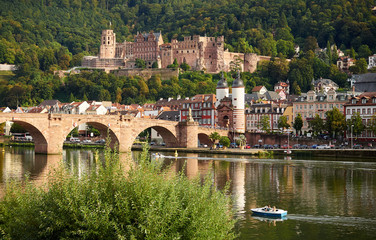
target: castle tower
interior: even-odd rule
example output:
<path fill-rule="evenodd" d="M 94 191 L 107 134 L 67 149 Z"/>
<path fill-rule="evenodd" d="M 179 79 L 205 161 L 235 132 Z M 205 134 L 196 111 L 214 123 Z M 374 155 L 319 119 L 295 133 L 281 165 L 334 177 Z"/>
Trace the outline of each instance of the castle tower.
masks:
<path fill-rule="evenodd" d="M 216 102 L 215 107 L 217 108 L 220 103 L 220 102 L 224 97 L 228 97 L 229 95 L 229 88 L 226 79 L 225 80 L 224 75 L 222 71 L 222 76 L 221 78 L 218 82 L 216 89 Z"/>
<path fill-rule="evenodd" d="M 240 77 L 240 72 L 238 72 L 238 76 L 234 81 L 232 87 L 232 94 L 233 114 L 233 127 L 235 132 L 240 133 L 245 133 L 245 96 L 245 88 L 243 82 Z"/>
<path fill-rule="evenodd" d="M 111 29 L 107 29 L 102 31 L 101 42 L 99 59 L 108 59 L 115 58 L 116 48 L 116 34 Z"/>

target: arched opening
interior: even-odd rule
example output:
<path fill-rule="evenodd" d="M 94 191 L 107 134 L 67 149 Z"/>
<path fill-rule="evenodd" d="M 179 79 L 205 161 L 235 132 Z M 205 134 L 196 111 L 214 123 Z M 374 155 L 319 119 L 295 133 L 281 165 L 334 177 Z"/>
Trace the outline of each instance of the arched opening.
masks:
<path fill-rule="evenodd" d="M 213 146 L 213 142 L 210 139 L 208 135 L 203 133 L 199 133 L 198 136 L 199 146 L 197 147 L 211 147 Z"/>
<path fill-rule="evenodd" d="M 143 142 L 149 142 L 150 146 L 169 147 L 176 147 L 179 145 L 178 141 L 176 137 L 171 131 L 164 127 L 157 126 L 153 126 L 145 129 L 139 132 L 138 136 L 134 138 L 132 142 L 133 144 L 134 145 Z"/>
<path fill-rule="evenodd" d="M 113 148 L 116 146 L 119 146 L 119 140 L 115 133 L 111 130 L 111 126 L 108 126 L 101 123 L 95 122 L 81 122 L 77 126 L 75 125 L 71 127 L 69 132 L 66 132 L 65 137 L 62 141 L 67 141 L 72 143 L 87 144 L 99 144 L 104 145 L 106 141 L 107 137 L 109 137 L 111 141 L 110 143 L 110 147 Z"/>
<path fill-rule="evenodd" d="M 229 127 L 230 121 L 229 117 L 226 115 L 223 117 L 223 126 L 227 128 Z"/>
<path fill-rule="evenodd" d="M 31 124 L 23 121 L 15 120 L 2 122 L 0 125 L 1 129 L 1 135 L 5 135 L 10 137 L 10 141 L 23 142 L 33 142 L 35 145 L 35 153 L 47 153 L 48 146 L 46 138 L 38 128 Z"/>

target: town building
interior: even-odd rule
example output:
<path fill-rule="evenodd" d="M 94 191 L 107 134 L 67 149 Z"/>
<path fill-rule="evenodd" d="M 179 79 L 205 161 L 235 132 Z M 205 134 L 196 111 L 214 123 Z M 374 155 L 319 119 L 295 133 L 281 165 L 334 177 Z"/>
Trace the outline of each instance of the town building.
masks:
<path fill-rule="evenodd" d="M 308 122 L 314 118 L 318 114 L 322 119 L 326 119 L 326 112 L 334 109 L 335 108 L 339 109 L 344 114 L 344 106 L 347 102 L 351 95 L 347 93 L 338 93 L 332 89 L 327 92 L 318 92 L 311 90 L 305 94 L 304 93 L 300 96 L 297 99 L 293 104 L 293 119 L 295 119 L 298 114 L 302 115 L 303 123 L 302 131 L 308 131 L 309 129 Z"/>
<path fill-rule="evenodd" d="M 282 90 L 286 93 L 284 94 L 289 94 L 290 92 L 290 87 L 288 79 L 286 82 L 282 82 L 282 81 L 277 82 L 274 86 L 274 91 L 276 92 L 280 90 Z"/>
<path fill-rule="evenodd" d="M 354 89 L 354 91 L 359 92 L 376 92 L 376 73 L 366 73 L 364 74 L 359 74 L 353 75 L 351 79 L 350 78 L 351 85 Z"/>
<path fill-rule="evenodd" d="M 325 79 L 322 78 L 315 80 L 312 82 L 313 88 L 314 86 L 314 91 L 319 92 L 323 92 L 327 93 L 329 90 L 333 90 L 335 91 L 339 88 L 338 84 L 337 84 L 333 81 L 329 79 Z"/>
<path fill-rule="evenodd" d="M 344 112 L 346 120 L 347 121 L 351 119 L 351 117 L 359 113 L 360 116 L 364 125 L 367 126 L 371 123 L 372 116 L 376 116 L 376 92 L 365 92 L 358 96 L 353 96 L 344 106 Z M 356 135 L 352 134 L 351 129 L 348 130 L 346 136 L 349 138 L 356 137 L 357 140 L 360 141 L 374 142 L 376 139 L 376 135 L 370 130 L 366 127 L 364 131 L 360 135 Z"/>
<path fill-rule="evenodd" d="M 339 69 L 345 72 L 349 72 L 349 68 L 354 65 L 355 65 L 355 60 L 347 56 L 341 56 L 343 57 L 339 57 L 337 61 L 337 65 L 338 69 Z"/>
<path fill-rule="evenodd" d="M 269 119 L 269 128 L 271 132 L 279 131 L 278 125 L 278 121 L 281 116 L 283 116 L 285 110 L 287 106 L 286 104 L 260 103 L 256 103 L 258 104 L 253 104 L 248 107 L 245 112 L 246 122 L 246 131 L 249 132 L 260 132 L 262 127 L 261 125 L 261 121 L 263 117 L 268 117 Z"/>
<path fill-rule="evenodd" d="M 371 69 L 373 69 L 371 68 L 376 67 L 376 54 L 375 54 L 371 56 L 369 56 L 368 67 L 366 68 Z"/>
<path fill-rule="evenodd" d="M 185 100 L 181 109 L 180 110 L 180 120 L 183 122 L 188 121 L 189 111 L 191 110 L 194 121 L 199 123 L 199 125 L 204 126 L 210 126 L 214 127 L 216 123 L 216 110 L 215 106 L 216 100 L 216 94 L 199 94 L 189 99 Z"/>

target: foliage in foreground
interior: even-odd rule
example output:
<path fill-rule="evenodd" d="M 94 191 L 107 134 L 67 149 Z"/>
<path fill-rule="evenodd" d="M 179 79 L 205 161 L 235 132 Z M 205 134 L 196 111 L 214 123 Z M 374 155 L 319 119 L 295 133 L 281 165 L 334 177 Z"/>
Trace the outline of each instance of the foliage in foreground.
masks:
<path fill-rule="evenodd" d="M 118 155 L 106 150 L 104 167 L 100 166 L 89 174 L 79 177 L 68 172 L 64 167 L 60 167 L 49 176 L 47 185 L 42 188 L 37 188 L 28 181 L 24 187 L 16 183 L 8 184 L 5 197 L 0 203 L 0 227 L 2 238 L 9 239 L 232 239 L 236 236 L 233 231 L 234 223 L 232 213 L 229 208 L 230 200 L 224 193 L 215 190 L 208 178 L 202 185 L 198 178 L 192 181 L 181 175 L 171 176 L 161 172 L 159 165 L 154 162 L 150 162 L 146 150 L 142 153 L 142 158 L 136 166 L 132 166 L 128 172 L 124 171 L 124 164 L 119 163 Z"/>

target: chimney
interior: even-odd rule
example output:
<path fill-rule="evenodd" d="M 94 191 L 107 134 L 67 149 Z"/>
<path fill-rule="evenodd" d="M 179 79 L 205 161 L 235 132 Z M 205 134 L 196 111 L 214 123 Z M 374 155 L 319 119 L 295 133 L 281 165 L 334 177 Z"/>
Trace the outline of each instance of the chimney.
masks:
<path fill-rule="evenodd" d="M 353 84 L 352 89 L 352 95 L 355 96 L 355 86 Z"/>

